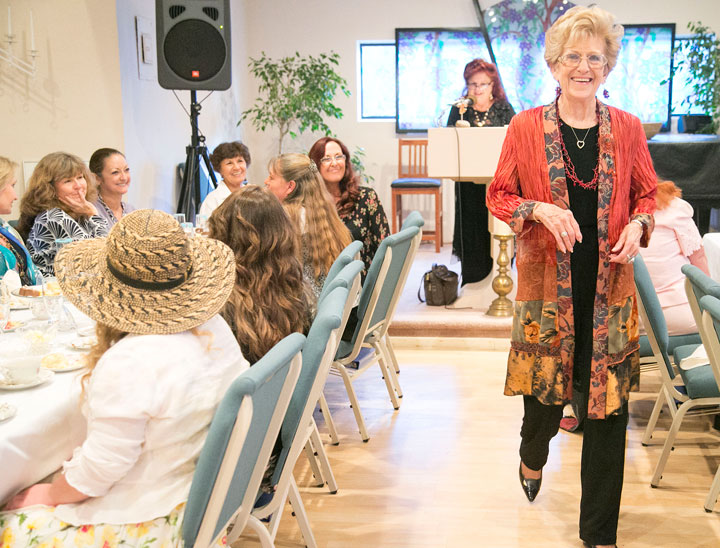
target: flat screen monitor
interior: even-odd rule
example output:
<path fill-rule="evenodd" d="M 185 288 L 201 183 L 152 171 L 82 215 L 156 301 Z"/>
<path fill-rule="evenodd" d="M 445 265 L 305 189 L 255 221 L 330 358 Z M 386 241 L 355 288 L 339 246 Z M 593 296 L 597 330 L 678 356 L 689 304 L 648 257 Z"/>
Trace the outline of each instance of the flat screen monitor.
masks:
<path fill-rule="evenodd" d="M 707 115 L 704 109 L 696 106 L 691 106 L 687 99 L 695 95 L 694 85 L 696 81 L 694 77 L 688 68 L 684 52 L 687 47 L 691 47 L 693 36 L 678 36 L 675 40 L 675 44 L 674 63 L 675 71 L 672 77 L 672 114 L 685 116 L 692 115 Z"/>
<path fill-rule="evenodd" d="M 463 76 L 464 66 L 474 58 L 491 59 L 485 36 L 480 28 L 460 28 L 456 29 L 442 28 L 400 28 L 396 30 L 397 62 L 396 67 L 397 113 L 396 129 L 398 133 L 423 132 L 431 127 L 444 126 L 452 103 L 462 96 L 465 90 L 465 82 Z"/>
<path fill-rule="evenodd" d="M 639 117 L 643 123 L 660 122 L 669 126 L 671 91 L 670 81 L 672 69 L 672 55 L 675 30 L 675 24 L 624 24 L 625 32 L 616 65 L 608 77 L 604 87 L 610 95 L 606 102 Z"/>

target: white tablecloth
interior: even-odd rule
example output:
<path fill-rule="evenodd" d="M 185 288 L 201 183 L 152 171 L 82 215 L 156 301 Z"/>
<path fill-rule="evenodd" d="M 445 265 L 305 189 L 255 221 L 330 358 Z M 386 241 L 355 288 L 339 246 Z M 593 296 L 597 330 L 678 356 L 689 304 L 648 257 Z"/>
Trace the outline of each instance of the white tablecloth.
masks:
<path fill-rule="evenodd" d="M 707 257 L 710 276 L 716 281 L 720 281 L 720 235 L 719 231 L 714 233 L 706 233 L 702 238 L 705 251 Z"/>
<path fill-rule="evenodd" d="M 0 402 L 8 402 L 17 408 L 15 417 L 0 423 L 0 504 L 22 489 L 46 477 L 61 467 L 62 463 L 70 457 L 75 447 L 79 446 L 85 439 L 86 423 L 80 408 L 80 380 L 82 370 L 72 372 L 56 373 L 50 382 L 28 389 L 15 391 L 0 390 Z M 69 352 L 65 344 L 75 333 L 58 335 L 56 349 Z M 2 335 L 3 345 L 6 348 L 16 334 Z M 29 312 L 13 313 L 12 319 L 28 319 Z M 75 311 L 76 322 L 87 324 L 90 320 Z"/>

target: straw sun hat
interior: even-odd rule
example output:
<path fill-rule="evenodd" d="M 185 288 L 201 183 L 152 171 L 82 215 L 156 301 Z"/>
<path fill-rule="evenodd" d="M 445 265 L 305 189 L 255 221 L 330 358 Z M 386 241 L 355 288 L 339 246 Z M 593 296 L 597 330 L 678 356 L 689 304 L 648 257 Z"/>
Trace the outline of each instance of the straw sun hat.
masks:
<path fill-rule="evenodd" d="M 63 247 L 56 257 L 55 266 L 56 275 L 63 293 L 79 310 L 98 322 L 125 332 L 137 334 L 168 334 L 181 332 L 203 324 L 222 308 L 230 294 L 235 281 L 235 260 L 231 249 L 219 241 L 203 237 L 189 238 L 171 215 L 155 210 L 146 209 L 133 212 L 123 217 L 112 229 L 108 237 L 77 241 Z"/>

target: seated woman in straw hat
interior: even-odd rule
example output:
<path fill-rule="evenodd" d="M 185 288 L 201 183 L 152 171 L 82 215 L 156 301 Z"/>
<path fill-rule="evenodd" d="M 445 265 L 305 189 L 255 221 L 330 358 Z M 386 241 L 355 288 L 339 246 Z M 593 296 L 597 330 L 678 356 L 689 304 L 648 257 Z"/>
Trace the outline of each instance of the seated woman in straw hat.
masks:
<path fill-rule="evenodd" d="M 36 484 L 14 497 L 0 514 L 1 536 L 7 545 L 124 546 L 179 545 L 182 517 L 196 463 L 216 407 L 227 387 L 248 366 L 227 323 L 218 315 L 233 288 L 235 265 L 232 251 L 218 240 L 188 237 L 170 215 L 155 210 L 140 210 L 123 217 L 106 238 L 69 243 L 58 253 L 55 263 L 58 279 L 64 294 L 74 305 L 97 322 L 98 343 L 90 352 L 90 371 L 84 377 L 84 411 L 88 418 L 87 437 L 51 484 Z"/>
<path fill-rule="evenodd" d="M 258 360 L 279 341 L 293 332 L 302 332 L 308 322 L 308 296 L 305 290 L 302 267 L 297 257 L 298 240 L 292 223 L 280 203 L 273 195 L 256 185 L 249 185 L 231 194 L 212 214 L 209 220 L 210 237 L 220 240 L 234 250 L 236 266 L 236 283 L 222 313 L 235 334 L 245 357 L 252 363 Z"/>

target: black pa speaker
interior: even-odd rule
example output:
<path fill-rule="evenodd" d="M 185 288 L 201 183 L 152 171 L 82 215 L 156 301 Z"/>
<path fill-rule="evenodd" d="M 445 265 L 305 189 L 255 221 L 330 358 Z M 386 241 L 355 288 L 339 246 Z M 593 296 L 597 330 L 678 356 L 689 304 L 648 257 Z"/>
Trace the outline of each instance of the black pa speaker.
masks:
<path fill-rule="evenodd" d="M 156 25 L 158 72 L 158 82 L 165 89 L 199 90 L 227 90 L 231 84 L 231 47 L 230 0 L 156 0 Z"/>

